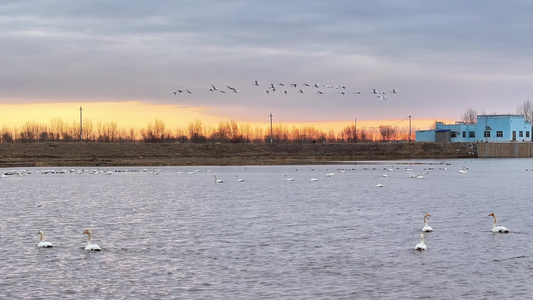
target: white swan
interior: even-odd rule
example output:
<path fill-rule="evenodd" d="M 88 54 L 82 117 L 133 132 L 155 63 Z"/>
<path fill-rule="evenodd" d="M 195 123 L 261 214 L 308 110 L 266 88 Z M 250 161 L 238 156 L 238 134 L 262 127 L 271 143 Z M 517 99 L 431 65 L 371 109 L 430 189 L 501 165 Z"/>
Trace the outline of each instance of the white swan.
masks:
<path fill-rule="evenodd" d="M 430 214 L 426 213 L 424 216 L 424 226 L 422 230 L 424 232 L 433 232 L 433 231 L 432 227 L 428 226 L 427 221 L 427 217 L 431 216 Z"/>
<path fill-rule="evenodd" d="M 294 181 L 294 179 L 290 177 L 289 178 L 286 174 L 285 177 L 286 177 L 285 180 L 288 181 Z"/>
<path fill-rule="evenodd" d="M 459 173 L 467 173 L 467 169 L 469 169 L 465 166 L 463 166 L 463 168 L 459 170 Z"/>
<path fill-rule="evenodd" d="M 217 179 L 216 175 L 214 175 L 215 181 L 215 183 L 223 183 L 223 180 L 221 180 Z"/>
<path fill-rule="evenodd" d="M 313 181 L 318 181 L 318 179 L 314 177 L 311 177 L 311 175 L 309 175 L 310 179 L 308 180 Z"/>
<path fill-rule="evenodd" d="M 494 220 L 493 221 L 493 226 L 491 232 L 496 233 L 509 233 L 509 231 L 506 227 L 502 226 L 497 226 L 497 222 L 496 215 L 493 213 L 492 213 L 488 215 L 491 216 L 492 216 Z"/>
<path fill-rule="evenodd" d="M 92 235 L 90 230 L 88 229 L 87 229 L 82 233 L 88 235 L 88 239 L 87 244 L 84 249 L 86 250 L 95 251 L 101 251 L 101 248 L 96 244 L 91 244 Z"/>
<path fill-rule="evenodd" d="M 424 235 L 423 232 L 420 236 L 420 242 L 415 246 L 415 250 L 419 251 L 426 250 L 427 248 L 427 247 L 424 242 Z"/>
<path fill-rule="evenodd" d="M 376 187 L 383 187 L 384 185 L 378 181 Z"/>
<path fill-rule="evenodd" d="M 40 236 L 40 241 L 37 246 L 37 247 L 46 248 L 51 248 L 53 243 L 44 241 L 45 236 L 42 230 L 39 230 L 38 233 Z"/>
<path fill-rule="evenodd" d="M 237 177 L 236 181 L 239 182 L 244 182 L 245 180 L 238 177 L 238 175 L 235 175 L 236 179 Z"/>

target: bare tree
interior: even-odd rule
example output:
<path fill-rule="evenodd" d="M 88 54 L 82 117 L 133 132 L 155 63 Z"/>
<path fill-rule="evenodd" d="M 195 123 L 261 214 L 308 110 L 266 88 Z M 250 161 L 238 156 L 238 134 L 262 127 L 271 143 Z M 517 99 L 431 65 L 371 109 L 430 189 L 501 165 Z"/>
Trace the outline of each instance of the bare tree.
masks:
<path fill-rule="evenodd" d="M 201 120 L 197 119 L 196 118 L 194 122 L 190 122 L 188 126 L 189 136 L 189 140 L 196 143 L 206 138 L 203 135 L 203 131 L 202 124 Z"/>
<path fill-rule="evenodd" d="M 350 125 L 345 127 L 341 133 L 345 138 L 346 140 L 346 142 L 356 142 L 356 130 L 355 125 Z"/>
<path fill-rule="evenodd" d="M 395 128 L 391 126 L 380 126 L 379 129 L 383 141 L 390 141 L 395 138 L 396 132 L 396 128 Z"/>
<path fill-rule="evenodd" d="M 471 108 L 464 112 L 461 118 L 461 120 L 467 124 L 475 124 L 477 121 L 477 111 Z"/>
<path fill-rule="evenodd" d="M 524 101 L 521 105 L 517 107 L 516 112 L 519 114 L 524 116 L 526 122 L 532 122 L 533 118 L 533 103 L 532 101 L 528 99 L 529 100 Z"/>

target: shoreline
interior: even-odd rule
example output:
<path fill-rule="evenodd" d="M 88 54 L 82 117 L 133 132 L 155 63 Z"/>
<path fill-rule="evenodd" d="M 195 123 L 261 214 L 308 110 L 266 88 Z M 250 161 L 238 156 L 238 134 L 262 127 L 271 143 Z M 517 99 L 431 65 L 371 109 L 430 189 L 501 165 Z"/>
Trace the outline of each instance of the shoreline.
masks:
<path fill-rule="evenodd" d="M 464 143 L 422 143 L 418 142 L 382 143 L 320 144 L 244 144 L 206 143 L 202 144 L 162 143 L 103 143 L 58 142 L 54 143 L 6 143 L 0 144 L 0 168 L 19 167 L 42 167 L 69 166 L 73 167 L 88 166 L 100 167 L 105 166 L 212 166 L 235 165 L 301 165 L 375 161 L 424 159 L 477 158 L 477 152 L 474 144 Z"/>

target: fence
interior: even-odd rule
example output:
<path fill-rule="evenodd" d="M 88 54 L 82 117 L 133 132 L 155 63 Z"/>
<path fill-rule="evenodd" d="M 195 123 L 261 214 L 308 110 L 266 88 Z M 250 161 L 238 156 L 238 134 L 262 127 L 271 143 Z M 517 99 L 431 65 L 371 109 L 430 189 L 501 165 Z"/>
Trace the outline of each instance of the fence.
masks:
<path fill-rule="evenodd" d="M 478 158 L 529 158 L 533 157 L 533 143 L 528 142 L 506 143 L 481 143 L 483 142 L 477 144 L 477 148 Z"/>

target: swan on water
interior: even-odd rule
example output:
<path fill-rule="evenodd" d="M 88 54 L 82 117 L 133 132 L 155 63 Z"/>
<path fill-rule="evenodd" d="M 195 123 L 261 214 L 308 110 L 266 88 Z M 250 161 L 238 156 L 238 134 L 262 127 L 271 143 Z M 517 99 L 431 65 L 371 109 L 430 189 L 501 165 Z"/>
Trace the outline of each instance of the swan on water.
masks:
<path fill-rule="evenodd" d="M 313 181 L 318 181 L 318 179 L 314 177 L 311 177 L 309 174 L 310 179 L 308 180 Z"/>
<path fill-rule="evenodd" d="M 423 232 L 420 236 L 420 242 L 415 246 L 415 250 L 419 251 L 426 250 L 427 248 L 426 244 L 424 242 L 424 235 Z"/>
<path fill-rule="evenodd" d="M 383 187 L 384 185 L 378 181 L 377 182 L 376 188 L 377 187 Z"/>
<path fill-rule="evenodd" d="M 84 249 L 86 250 L 95 251 L 101 251 L 101 249 L 98 244 L 93 244 L 91 243 L 92 235 L 90 230 L 88 229 L 87 229 L 82 233 L 88 235 L 88 239 L 87 244 Z"/>
<path fill-rule="evenodd" d="M 468 168 L 465 166 L 463 166 L 463 168 L 459 170 L 459 173 L 467 173 Z"/>
<path fill-rule="evenodd" d="M 488 215 L 493 217 L 493 226 L 491 232 L 496 233 L 509 233 L 509 231 L 506 227 L 502 226 L 497 226 L 497 219 L 495 214 L 493 213 L 492 213 Z"/>
<path fill-rule="evenodd" d="M 215 183 L 223 183 L 223 180 L 217 179 L 217 177 L 218 176 L 214 175 Z"/>
<path fill-rule="evenodd" d="M 238 177 L 238 175 L 235 175 L 236 179 L 237 177 L 236 181 L 239 182 L 244 182 L 245 180 Z"/>
<path fill-rule="evenodd" d="M 46 248 L 50 248 L 52 247 L 52 243 L 50 242 L 44 241 L 45 236 L 42 230 L 39 230 L 38 233 L 40 236 L 40 241 L 37 246 L 37 247 Z"/>
<path fill-rule="evenodd" d="M 424 226 L 422 230 L 424 232 L 433 232 L 433 231 L 432 227 L 428 226 L 427 221 L 427 217 L 431 216 L 430 214 L 426 213 L 424 216 Z"/>
<path fill-rule="evenodd" d="M 285 180 L 288 181 L 294 181 L 294 179 L 290 177 L 289 178 L 286 174 L 285 177 L 286 177 Z"/>

